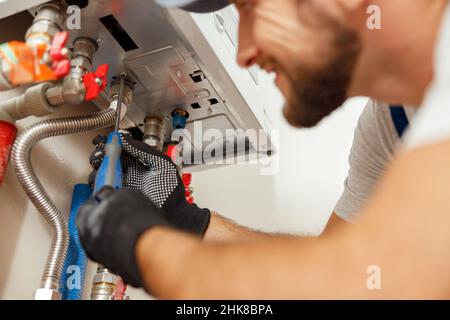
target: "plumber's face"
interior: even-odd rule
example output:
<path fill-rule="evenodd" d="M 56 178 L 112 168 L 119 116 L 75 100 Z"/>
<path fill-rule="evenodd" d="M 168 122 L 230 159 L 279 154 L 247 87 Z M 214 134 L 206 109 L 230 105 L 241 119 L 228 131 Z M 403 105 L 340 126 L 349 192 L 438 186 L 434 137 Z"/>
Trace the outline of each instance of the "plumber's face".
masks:
<path fill-rule="evenodd" d="M 312 127 L 344 103 L 347 97 L 347 92 L 360 50 L 360 42 L 355 32 L 349 29 L 335 17 L 336 1 L 332 0 L 235 0 L 240 16 L 238 63 L 245 68 L 257 63 L 268 72 L 276 72 L 276 84 L 287 100 L 283 113 L 290 124 L 297 127 Z"/>

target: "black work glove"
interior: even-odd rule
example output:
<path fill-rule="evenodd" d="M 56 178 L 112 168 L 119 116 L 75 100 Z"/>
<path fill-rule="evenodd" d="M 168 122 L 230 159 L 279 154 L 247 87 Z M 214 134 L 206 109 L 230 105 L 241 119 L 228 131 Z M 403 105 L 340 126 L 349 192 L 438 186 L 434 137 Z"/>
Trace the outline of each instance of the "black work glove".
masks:
<path fill-rule="evenodd" d="M 124 179 L 123 184 L 124 188 L 129 188 L 139 190 L 158 207 L 163 209 L 166 214 L 166 219 L 174 228 L 201 236 L 203 236 L 208 227 L 211 215 L 209 209 L 201 209 L 195 204 L 189 204 L 186 200 L 184 186 L 176 166 L 170 158 L 146 144 L 136 140 L 129 134 L 124 133 L 121 135 L 123 145 L 122 162 Z"/>
<path fill-rule="evenodd" d="M 80 240 L 89 258 L 103 265 L 115 274 L 120 275 L 126 283 L 138 288 L 144 286 L 138 268 L 135 256 L 135 248 L 138 238 L 148 229 L 157 225 L 169 225 L 163 210 L 157 207 L 138 190 L 123 189 L 116 191 L 109 187 L 104 187 L 89 201 L 79 209 L 77 218 Z"/>

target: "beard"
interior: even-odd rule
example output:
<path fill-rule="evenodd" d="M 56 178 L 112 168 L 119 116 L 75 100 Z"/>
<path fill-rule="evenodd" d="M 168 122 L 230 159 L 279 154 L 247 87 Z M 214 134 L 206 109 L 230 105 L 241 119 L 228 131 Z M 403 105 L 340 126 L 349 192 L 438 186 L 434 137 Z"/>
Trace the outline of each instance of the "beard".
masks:
<path fill-rule="evenodd" d="M 332 30 L 339 30 L 334 34 L 330 58 L 323 66 L 314 68 L 310 66 L 302 65 L 298 65 L 290 71 L 284 70 L 290 84 L 291 92 L 288 97 L 283 112 L 288 123 L 295 127 L 302 128 L 308 128 L 316 126 L 319 122 L 341 106 L 347 99 L 347 92 L 350 85 L 354 69 L 361 50 L 361 45 L 357 34 L 339 25 L 335 22 Z"/>

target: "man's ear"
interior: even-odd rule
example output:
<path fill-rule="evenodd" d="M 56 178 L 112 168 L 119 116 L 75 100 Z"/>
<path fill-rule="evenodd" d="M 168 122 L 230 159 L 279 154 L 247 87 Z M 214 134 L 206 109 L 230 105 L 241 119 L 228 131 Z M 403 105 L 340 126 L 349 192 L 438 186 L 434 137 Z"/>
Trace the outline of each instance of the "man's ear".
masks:
<path fill-rule="evenodd" d="M 366 17 L 366 12 L 369 5 L 369 0 L 335 0 L 343 23 L 355 27 L 359 26 L 361 22 L 365 21 Z"/>
<path fill-rule="evenodd" d="M 369 5 L 368 0 L 336 0 L 341 8 L 349 13 L 354 13 L 359 11 L 363 8 L 367 8 L 368 4 Z"/>

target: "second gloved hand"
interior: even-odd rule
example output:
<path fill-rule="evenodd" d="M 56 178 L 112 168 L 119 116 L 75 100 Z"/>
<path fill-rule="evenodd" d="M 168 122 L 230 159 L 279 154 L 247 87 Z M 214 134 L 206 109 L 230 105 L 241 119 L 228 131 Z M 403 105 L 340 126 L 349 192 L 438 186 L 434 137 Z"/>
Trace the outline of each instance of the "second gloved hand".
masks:
<path fill-rule="evenodd" d="M 165 212 L 167 221 L 176 229 L 203 236 L 206 231 L 210 221 L 210 211 L 207 209 L 201 209 L 195 204 L 190 204 L 186 201 L 184 185 L 175 165 L 170 158 L 146 144 L 136 140 L 129 134 L 122 134 L 123 151 L 122 156 L 122 162 L 124 178 L 123 187 L 138 190 Z"/>

